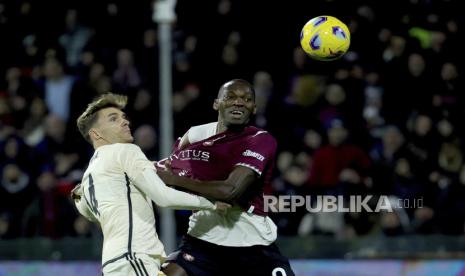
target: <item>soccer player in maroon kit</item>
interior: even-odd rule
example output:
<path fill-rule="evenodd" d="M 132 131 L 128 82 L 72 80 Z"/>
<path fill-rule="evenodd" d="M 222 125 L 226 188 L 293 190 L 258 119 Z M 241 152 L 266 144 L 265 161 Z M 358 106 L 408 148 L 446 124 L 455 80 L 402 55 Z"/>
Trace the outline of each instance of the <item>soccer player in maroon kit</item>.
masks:
<path fill-rule="evenodd" d="M 192 214 L 189 223 L 189 229 L 177 254 L 164 270 L 167 275 L 277 275 L 294 275 L 287 258 L 283 257 L 274 242 L 277 236 L 277 227 L 265 212 L 263 204 L 263 188 L 270 180 L 274 164 L 277 143 L 274 137 L 266 131 L 252 126 L 247 126 L 252 115 L 256 113 L 255 93 L 251 84 L 245 80 L 235 79 L 224 84 L 219 91 L 218 98 L 214 100 L 213 108 L 218 111 L 218 122 L 192 127 L 177 143 L 170 157 L 157 163 L 158 173 L 166 184 L 194 192 L 209 198 L 233 203 L 233 207 L 224 215 L 208 211 L 199 211 Z"/>

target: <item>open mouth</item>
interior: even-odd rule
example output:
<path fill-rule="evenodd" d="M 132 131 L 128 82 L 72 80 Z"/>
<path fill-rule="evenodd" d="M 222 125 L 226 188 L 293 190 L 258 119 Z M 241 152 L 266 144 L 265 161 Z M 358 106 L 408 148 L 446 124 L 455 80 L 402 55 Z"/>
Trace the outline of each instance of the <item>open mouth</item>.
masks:
<path fill-rule="evenodd" d="M 242 118 L 244 116 L 245 112 L 243 111 L 237 110 L 233 110 L 235 111 L 231 111 L 230 114 L 231 114 L 233 118 Z"/>

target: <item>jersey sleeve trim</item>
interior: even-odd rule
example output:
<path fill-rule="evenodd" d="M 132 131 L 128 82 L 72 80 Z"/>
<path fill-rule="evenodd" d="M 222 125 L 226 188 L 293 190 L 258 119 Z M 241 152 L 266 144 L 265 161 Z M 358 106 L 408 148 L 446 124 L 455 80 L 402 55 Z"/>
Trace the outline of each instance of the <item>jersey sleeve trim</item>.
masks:
<path fill-rule="evenodd" d="M 241 163 L 243 162 L 235 164 L 235 166 L 243 166 L 253 170 L 254 171 L 260 176 L 261 176 L 262 172 L 263 171 L 261 171 L 256 167 L 246 163 Z"/>

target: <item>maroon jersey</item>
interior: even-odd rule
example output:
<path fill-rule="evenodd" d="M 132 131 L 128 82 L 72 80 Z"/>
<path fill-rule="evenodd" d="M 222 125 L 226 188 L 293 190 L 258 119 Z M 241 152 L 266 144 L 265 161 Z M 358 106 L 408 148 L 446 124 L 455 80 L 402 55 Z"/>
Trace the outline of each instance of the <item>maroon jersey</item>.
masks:
<path fill-rule="evenodd" d="M 256 182 L 251 185 L 244 193 L 238 201 L 239 205 L 246 211 L 261 215 L 265 215 L 263 208 L 263 191 L 265 186 L 269 184 L 272 174 L 277 144 L 275 138 L 267 132 L 261 129 L 250 126 L 239 132 L 226 131 L 215 135 L 203 140 L 195 142 L 182 149 L 175 149 L 170 156 L 171 164 L 174 173 L 191 178 L 205 181 L 220 180 L 225 180 L 236 166 L 243 166 L 249 168 L 254 171 L 259 175 Z"/>

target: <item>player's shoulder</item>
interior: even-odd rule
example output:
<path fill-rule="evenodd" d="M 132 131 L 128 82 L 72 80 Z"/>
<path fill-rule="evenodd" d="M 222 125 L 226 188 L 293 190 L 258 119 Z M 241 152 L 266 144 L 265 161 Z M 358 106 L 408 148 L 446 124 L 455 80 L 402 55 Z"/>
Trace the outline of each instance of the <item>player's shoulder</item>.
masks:
<path fill-rule="evenodd" d="M 122 148 L 123 149 L 134 150 L 138 150 L 141 148 L 137 145 L 132 143 L 114 143 L 116 144 L 112 144 L 116 147 Z"/>
<path fill-rule="evenodd" d="M 217 124 L 219 123 L 215 122 L 211 122 L 211 123 L 204 124 L 195 126 L 193 126 L 189 129 L 187 134 L 188 136 L 189 142 L 192 143 L 202 140 L 206 139 L 216 134 Z"/>
<path fill-rule="evenodd" d="M 247 127 L 247 135 L 250 139 L 259 140 L 265 140 L 275 144 L 277 143 L 275 138 L 272 134 L 265 130 L 257 127 L 252 126 L 248 126 L 250 127 Z"/>
<path fill-rule="evenodd" d="M 112 144 L 103 146 L 106 148 L 103 150 L 113 153 L 114 155 L 129 154 L 133 154 L 141 152 L 141 150 L 139 146 L 131 143 L 116 143 Z"/>
<path fill-rule="evenodd" d="M 210 122 L 212 123 L 209 123 L 193 126 L 189 129 L 189 132 L 205 131 L 209 131 L 213 129 L 216 130 L 217 124 L 219 123 L 215 122 Z"/>

